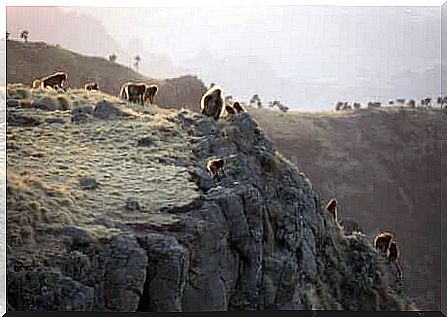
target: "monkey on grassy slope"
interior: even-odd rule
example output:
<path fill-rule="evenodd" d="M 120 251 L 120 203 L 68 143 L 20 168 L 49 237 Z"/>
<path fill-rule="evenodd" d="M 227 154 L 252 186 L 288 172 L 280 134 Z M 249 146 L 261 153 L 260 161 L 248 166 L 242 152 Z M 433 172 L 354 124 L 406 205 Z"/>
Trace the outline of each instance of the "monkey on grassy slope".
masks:
<path fill-rule="evenodd" d="M 131 102 L 140 102 L 142 106 L 143 105 L 144 105 L 146 89 L 146 84 L 142 83 L 137 83 L 127 82 L 121 86 L 120 95 L 121 98 L 127 100 Z"/>
<path fill-rule="evenodd" d="M 41 84 L 41 88 L 44 89 L 48 87 L 50 87 L 54 89 L 62 88 L 67 85 L 67 82 L 68 74 L 64 72 L 57 72 L 41 79 L 40 80 Z"/>
<path fill-rule="evenodd" d="M 146 85 L 145 98 L 145 100 L 149 100 L 149 101 L 151 105 L 154 104 L 155 100 L 155 97 L 158 91 L 158 86 L 156 85 Z"/>

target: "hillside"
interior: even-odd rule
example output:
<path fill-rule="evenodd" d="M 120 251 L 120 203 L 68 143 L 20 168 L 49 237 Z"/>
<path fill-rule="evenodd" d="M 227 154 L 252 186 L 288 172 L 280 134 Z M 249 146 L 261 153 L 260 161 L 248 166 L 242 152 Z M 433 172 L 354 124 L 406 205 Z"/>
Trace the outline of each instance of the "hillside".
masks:
<path fill-rule="evenodd" d="M 402 293 L 383 257 L 373 249 L 369 240 L 360 235 L 345 236 L 323 208 L 323 203 L 308 178 L 278 152 L 249 113 L 244 113 L 216 122 L 197 113 L 129 104 L 103 93 L 87 95 L 80 89 L 61 94 L 32 91 L 20 85 L 9 85 L 7 96 L 7 177 L 8 309 L 13 310 L 181 311 L 287 309 L 401 310 L 414 308 Z M 205 169 L 208 160 L 216 157 L 226 158 L 225 175 L 214 180 Z"/>
<path fill-rule="evenodd" d="M 135 34 L 127 45 L 123 46 L 123 42 L 118 40 L 117 35 L 111 35 L 104 26 L 102 21 L 88 14 L 78 12 L 62 7 L 41 7 L 7 6 L 6 11 L 7 18 L 6 28 L 11 34 L 11 38 L 19 39 L 20 30 L 29 30 L 31 40 L 36 41 L 43 41 L 50 44 L 56 44 L 73 51 L 85 55 L 106 57 L 113 53 L 118 56 L 118 62 L 127 66 L 133 63 L 134 56 L 139 55 L 143 59 L 139 70 L 152 76 L 162 78 L 179 76 L 186 73 L 174 65 L 167 56 L 154 53 L 145 49 L 142 43 L 141 35 Z M 48 27 L 48 21 L 57 26 L 58 27 Z"/>
<path fill-rule="evenodd" d="M 334 196 L 341 202 L 341 216 L 357 219 L 371 240 L 379 231 L 388 230 L 397 234 L 401 247 L 405 277 L 406 294 L 415 299 L 423 309 L 439 310 L 441 306 L 441 232 L 447 232 L 446 216 L 441 226 L 441 213 L 446 207 L 441 205 L 441 196 L 447 196 L 447 167 L 446 147 L 446 112 L 439 109 L 418 108 L 414 109 L 390 108 L 347 112 L 305 113 L 291 111 L 285 115 L 273 111 L 254 110 L 250 112 L 267 133 L 282 154 L 299 167 L 312 181 L 315 189 L 326 199 Z M 445 254 L 443 270 L 447 270 Z M 444 236 L 444 249 L 447 244 Z M 444 282 L 444 295 L 447 286 Z M 443 302 L 447 303 L 445 296 Z"/>
<path fill-rule="evenodd" d="M 102 92 L 117 96 L 122 84 L 128 81 L 141 81 L 151 83 L 158 83 L 159 91 L 156 102 L 167 107 L 179 108 L 183 106 L 197 110 L 199 105 L 201 96 L 205 90 L 205 85 L 195 76 L 183 76 L 178 78 L 164 79 L 156 79 L 148 77 L 118 63 L 111 62 L 101 57 L 84 56 L 62 48 L 42 42 L 31 42 L 27 43 L 10 40 L 7 43 L 7 83 L 21 83 L 30 86 L 35 79 L 51 74 L 56 71 L 64 71 L 69 74 L 68 80 L 71 88 L 83 88 L 86 82 L 93 80 L 98 82 Z"/>

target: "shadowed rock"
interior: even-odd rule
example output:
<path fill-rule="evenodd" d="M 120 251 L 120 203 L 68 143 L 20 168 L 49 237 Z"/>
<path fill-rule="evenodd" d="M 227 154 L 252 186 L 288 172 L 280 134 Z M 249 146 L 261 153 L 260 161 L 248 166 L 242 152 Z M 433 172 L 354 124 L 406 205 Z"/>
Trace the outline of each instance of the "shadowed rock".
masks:
<path fill-rule="evenodd" d="M 33 127 L 40 125 L 42 123 L 39 119 L 29 116 L 22 115 L 18 114 L 14 114 L 8 113 L 7 116 L 7 123 L 12 126 L 16 126 Z"/>
<path fill-rule="evenodd" d="M 140 210 L 140 206 L 138 201 L 136 199 L 132 198 L 128 198 L 126 201 L 126 209 L 132 211 L 136 211 Z"/>
<path fill-rule="evenodd" d="M 65 234 L 69 236 L 70 240 L 70 242 L 69 240 L 71 246 L 79 247 L 79 246 L 83 247 L 88 245 L 93 242 L 93 239 L 90 234 L 85 231 L 74 226 L 66 226 L 64 230 Z"/>
<path fill-rule="evenodd" d="M 95 189 L 99 186 L 98 185 L 97 181 L 93 178 L 88 177 L 84 177 L 79 180 L 80 185 L 82 188 L 83 189 Z"/>
<path fill-rule="evenodd" d="M 62 310 L 63 311 L 91 311 L 93 304 L 93 295 L 94 291 L 93 287 L 86 286 L 59 273 L 49 272 L 23 272 L 8 272 L 7 280 L 8 301 L 15 310 L 46 311 Z"/>
<path fill-rule="evenodd" d="M 137 142 L 137 146 L 141 146 L 145 147 L 154 146 L 155 144 L 155 142 L 149 137 L 144 137 L 140 139 Z"/>
<path fill-rule="evenodd" d="M 7 99 L 6 106 L 12 108 L 18 107 L 19 105 L 19 100 L 15 99 Z"/>
<path fill-rule="evenodd" d="M 113 104 L 105 100 L 102 100 L 97 103 L 92 113 L 94 117 L 101 119 L 111 119 L 126 115 L 123 111 Z"/>

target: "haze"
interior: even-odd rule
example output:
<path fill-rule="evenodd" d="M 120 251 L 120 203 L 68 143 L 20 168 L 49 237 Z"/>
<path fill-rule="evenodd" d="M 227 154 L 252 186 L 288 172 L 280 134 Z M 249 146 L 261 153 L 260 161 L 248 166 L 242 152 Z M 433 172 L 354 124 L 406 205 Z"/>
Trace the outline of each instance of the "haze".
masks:
<path fill-rule="evenodd" d="M 356 7 L 290 6 L 285 7 L 254 6 L 250 7 L 218 8 L 54 8 L 8 7 L 7 12 L 7 29 L 13 33 L 22 28 L 30 28 L 32 40 L 44 40 L 85 54 L 107 56 L 113 52 L 117 53 L 119 63 L 131 66 L 133 57 L 138 53 L 142 58 L 140 71 L 152 77 L 170 77 L 189 73 L 198 75 L 207 84 L 213 81 L 224 86 L 227 93 L 245 101 L 257 92 L 265 103 L 276 98 L 294 109 L 313 110 L 329 110 L 338 101 L 358 101 L 364 103 L 373 100 L 385 102 L 389 99 L 437 96 L 440 92 L 440 72 L 441 68 L 440 45 L 441 26 L 440 7 Z M 67 22 L 58 31 L 55 25 L 58 20 Z M 51 19 L 44 17 L 51 12 Z"/>

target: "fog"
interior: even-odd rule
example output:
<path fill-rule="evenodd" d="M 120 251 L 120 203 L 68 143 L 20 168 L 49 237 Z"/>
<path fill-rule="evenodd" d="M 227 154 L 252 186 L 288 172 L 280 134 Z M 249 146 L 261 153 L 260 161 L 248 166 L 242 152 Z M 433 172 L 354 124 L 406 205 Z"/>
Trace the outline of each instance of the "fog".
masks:
<path fill-rule="evenodd" d="M 160 77 L 194 73 L 207 83 L 214 82 L 223 85 L 227 93 L 242 99 L 247 99 L 257 92 L 265 102 L 278 99 L 293 108 L 312 110 L 330 109 L 338 101 L 357 101 L 365 103 L 371 100 L 385 101 L 396 98 L 422 98 L 428 95 L 434 96 L 440 93 L 440 37 L 441 23 L 439 7 L 342 7 L 320 6 L 253 6 L 225 8 L 91 8 L 84 7 L 62 8 L 61 14 L 78 14 L 95 18 L 108 34 L 126 53 L 142 55 L 142 72 Z M 163 59 L 163 67 L 158 67 L 157 59 Z M 79 51 L 89 54 L 84 46 Z M 117 49 L 104 47 L 104 51 Z M 75 26 L 72 32 L 79 32 Z M 92 37 L 84 33 L 84 38 Z"/>

